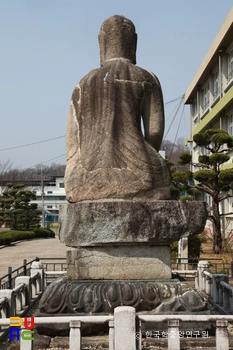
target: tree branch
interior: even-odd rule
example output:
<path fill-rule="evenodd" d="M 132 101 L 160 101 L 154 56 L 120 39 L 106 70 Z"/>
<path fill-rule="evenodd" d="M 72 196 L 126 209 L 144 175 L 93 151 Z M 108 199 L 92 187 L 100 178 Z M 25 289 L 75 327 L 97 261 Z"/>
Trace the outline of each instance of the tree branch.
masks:
<path fill-rule="evenodd" d="M 218 153 L 222 153 L 227 152 L 228 154 L 228 152 L 233 150 L 233 148 L 228 148 L 218 151 Z"/>
<path fill-rule="evenodd" d="M 233 196 L 233 195 L 228 194 L 223 197 L 219 198 L 219 202 L 220 202 L 228 198 L 232 198 Z"/>
<path fill-rule="evenodd" d="M 211 166 L 203 163 L 197 162 L 199 163 L 196 163 L 190 162 L 191 165 L 196 167 L 203 168 L 211 169 Z"/>
<path fill-rule="evenodd" d="M 232 215 L 233 213 L 233 212 L 228 212 L 230 213 L 223 213 L 219 215 L 221 216 Z"/>
<path fill-rule="evenodd" d="M 208 218 L 210 221 L 214 222 L 215 220 L 213 216 L 214 215 L 209 215 Z"/>

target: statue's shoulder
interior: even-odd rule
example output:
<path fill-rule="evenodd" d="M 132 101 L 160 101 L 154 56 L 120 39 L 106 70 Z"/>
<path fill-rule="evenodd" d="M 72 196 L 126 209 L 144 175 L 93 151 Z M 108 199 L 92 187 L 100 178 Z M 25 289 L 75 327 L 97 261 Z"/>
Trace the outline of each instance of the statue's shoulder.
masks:
<path fill-rule="evenodd" d="M 97 68 L 92 70 L 88 73 L 80 80 L 79 84 L 81 84 L 89 80 L 93 77 L 99 74 L 100 69 L 101 71 L 101 66 L 100 68 Z"/>
<path fill-rule="evenodd" d="M 149 83 L 156 86 L 160 86 L 160 84 L 159 80 L 156 75 L 152 72 L 143 68 L 142 68 L 138 66 L 133 66 L 135 67 L 135 71 L 138 77 L 140 77 L 140 79 Z"/>

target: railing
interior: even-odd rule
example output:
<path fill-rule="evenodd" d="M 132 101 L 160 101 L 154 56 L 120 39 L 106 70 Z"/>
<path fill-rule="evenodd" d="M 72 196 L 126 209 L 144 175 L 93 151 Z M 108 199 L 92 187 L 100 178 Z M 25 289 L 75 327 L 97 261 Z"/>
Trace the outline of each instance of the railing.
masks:
<path fill-rule="evenodd" d="M 8 273 L 0 278 L 0 289 L 11 289 L 15 287 L 15 281 L 16 277 L 21 276 L 30 276 L 30 265 L 35 261 L 39 259 L 42 263 L 44 268 L 46 281 L 45 284 L 47 285 L 56 277 L 60 275 L 65 275 L 66 267 L 66 258 L 36 258 L 28 262 L 25 259 L 23 265 L 13 270 L 10 266 L 8 269 Z M 196 270 L 197 268 L 198 261 L 202 261 L 201 259 L 197 260 L 192 258 L 172 258 L 172 270 L 181 272 L 181 270 L 186 271 Z M 212 273 L 218 273 L 222 271 L 233 277 L 233 264 L 228 263 L 224 263 L 221 258 L 212 258 L 210 263 L 209 270 Z M 191 272 L 188 273 L 191 274 Z"/>
<path fill-rule="evenodd" d="M 42 263 L 44 271 L 44 279 L 45 287 L 52 282 L 55 278 L 63 276 L 67 275 L 66 274 L 66 266 L 67 266 L 66 262 L 66 258 L 41 258 L 40 260 Z"/>
<path fill-rule="evenodd" d="M 22 311 L 20 310 L 24 310 L 27 304 L 27 285 L 23 283 L 19 283 L 13 290 L 14 295 L 16 304 L 15 305 L 15 314 L 18 314 Z M 30 280 L 30 277 L 29 278 Z"/>
<path fill-rule="evenodd" d="M 50 279 L 50 281 L 57 277 L 65 276 L 66 272 L 65 269 L 66 263 L 62 260 L 64 262 L 55 263 L 48 259 L 50 262 L 43 262 L 43 263 L 36 258 L 32 263 L 31 276 L 19 276 L 15 278 L 14 285 L 15 285 L 14 289 L 7 288 L 4 290 L 0 290 L 0 298 L 4 298 L 0 302 L 0 309 L 3 318 L 6 313 L 8 315 L 5 310 L 7 304 L 5 298 L 7 298 L 11 311 L 11 315 L 18 313 L 18 314 L 27 307 L 31 307 L 31 301 L 35 298 L 38 293 L 38 291 L 43 292 Z M 187 269 L 185 270 L 172 270 L 174 276 L 179 275 L 195 280 L 195 286 L 198 291 L 202 291 L 206 293 L 210 300 L 221 312 L 226 314 L 233 313 L 233 303 L 232 294 L 233 288 L 228 283 L 228 276 L 224 274 L 214 274 L 210 273 L 210 264 L 206 261 L 200 261 L 197 266 L 197 270 L 191 270 Z M 12 309 L 14 303 L 11 298 L 16 299 L 16 307 Z M 63 270 L 57 270 L 57 268 L 63 268 Z M 49 270 L 45 270 L 46 266 Z"/>
<path fill-rule="evenodd" d="M 8 317 L 7 312 L 7 307 L 8 299 L 5 297 L 1 297 L 0 300 L 0 319 L 2 318 L 6 318 Z"/>
<path fill-rule="evenodd" d="M 13 316 L 21 316 L 27 313 L 27 312 L 33 304 L 41 295 L 44 289 L 44 280 L 43 267 L 39 261 L 33 261 L 31 268 L 31 276 L 18 276 L 15 281 L 15 289 L 0 289 L 0 321 L 8 317 Z M 4 337 L 5 333 L 4 330 L 1 330 L 0 337 Z"/>
<path fill-rule="evenodd" d="M 176 275 L 184 277 L 185 279 L 189 279 L 190 278 L 195 281 L 197 274 L 197 270 L 172 270 L 173 277 L 176 277 Z"/>
<path fill-rule="evenodd" d="M 213 274 L 208 271 L 208 262 L 201 262 L 198 264 L 197 277 L 195 285 L 198 290 L 203 292 L 209 297 L 209 301 L 223 314 L 233 314 L 233 287 L 229 285 L 229 277 L 225 274 Z"/>
<path fill-rule="evenodd" d="M 27 276 L 19 277 L 16 280 L 17 285 L 14 289 L 10 289 L 0 290 L 0 318 L 24 314 L 30 308 L 37 297 L 40 296 L 43 290 L 42 287 L 41 278 L 38 272 L 31 277 Z M 25 281 L 22 284 L 22 278 Z"/>
<path fill-rule="evenodd" d="M 211 315 L 139 315 L 138 317 L 141 322 L 147 323 L 155 323 L 159 324 L 163 323 L 167 323 L 167 350 L 180 350 L 181 337 L 180 336 L 180 327 L 183 322 L 192 322 L 195 329 L 195 323 L 201 324 L 215 323 L 216 331 L 216 338 L 215 349 L 218 350 L 229 349 L 229 345 L 228 326 L 228 322 L 233 322 L 233 316 Z M 138 337 L 141 336 L 141 332 L 139 329 Z M 206 347 L 208 347 L 208 341 L 206 338 Z"/>
<path fill-rule="evenodd" d="M 59 277 L 66 276 L 66 271 L 44 271 L 44 283 L 46 288 L 54 279 L 55 279 Z"/>
<path fill-rule="evenodd" d="M 204 261 L 198 264 L 197 276 L 195 285 L 198 290 L 203 292 L 209 297 L 209 301 L 223 314 L 233 314 L 233 288 L 229 284 L 229 277 L 225 274 L 211 274 L 208 270 L 209 263 Z"/>
<path fill-rule="evenodd" d="M 70 349 L 82 349 L 80 344 L 78 348 L 76 343 L 81 344 L 81 335 L 80 331 L 81 323 L 100 323 L 109 322 L 109 349 L 120 350 L 141 349 L 141 336 L 140 321 L 145 322 L 167 322 L 168 346 L 169 350 L 180 350 L 179 329 L 179 322 L 208 322 L 216 321 L 216 349 L 227 349 L 227 347 L 221 348 L 219 344 L 229 344 L 227 329 L 227 321 L 233 321 L 233 310 L 233 288 L 228 283 L 228 276 L 224 274 L 213 274 L 209 272 L 210 265 L 208 261 L 200 261 L 197 266 L 197 270 L 177 270 L 172 273 L 183 273 L 188 275 L 195 276 L 195 286 L 197 290 L 203 292 L 208 296 L 210 300 L 225 316 L 209 315 L 139 315 L 137 319 L 138 328 L 134 329 L 135 325 L 135 310 L 131 307 L 121 307 L 115 308 L 114 316 L 76 316 L 39 318 L 35 318 L 36 324 L 59 323 L 70 323 Z M 15 289 L 10 289 L 0 290 L 0 326 L 9 326 L 9 317 L 18 315 L 23 316 L 41 294 L 45 288 L 46 281 L 44 278 L 44 265 L 37 259 L 32 263 L 30 276 L 18 276 L 15 280 Z M 21 349 L 25 350 L 32 349 L 32 342 L 21 339 Z M 65 273 L 65 271 L 52 270 L 46 272 L 59 275 Z M 130 333 L 127 321 L 131 326 L 134 330 L 134 335 Z M 128 337 L 130 342 L 122 341 L 124 337 Z"/>
<path fill-rule="evenodd" d="M 66 266 L 67 266 L 66 262 L 66 258 L 41 258 L 39 259 L 43 265 L 44 269 L 47 271 L 66 271 Z"/>
<path fill-rule="evenodd" d="M 215 323 L 216 331 L 216 350 L 229 349 L 229 338 L 227 328 L 229 322 L 233 322 L 233 316 L 207 315 L 136 315 L 135 308 L 126 306 L 121 306 L 114 309 L 114 315 L 102 316 L 70 316 L 48 317 L 35 317 L 34 322 L 35 326 L 39 325 L 54 324 L 60 324 L 58 323 L 69 324 L 70 329 L 69 336 L 69 350 L 81 350 L 81 344 L 82 340 L 81 331 L 81 325 L 86 323 L 91 324 L 104 324 L 108 323 L 109 327 L 109 350 L 141 350 L 142 346 L 142 322 L 146 325 L 152 323 L 159 324 L 164 323 L 167 334 L 167 350 L 180 350 L 181 343 L 180 332 L 180 328 L 183 322 L 202 323 Z M 23 339 L 21 336 L 20 343 L 20 350 L 33 350 L 33 339 Z M 0 326 L 10 327 L 10 318 L 5 319 L 0 319 Z M 22 324 L 21 331 L 25 328 Z M 206 341 L 208 345 L 208 339 Z"/>
<path fill-rule="evenodd" d="M 196 270 L 197 268 L 198 262 L 205 261 L 207 260 L 205 259 L 183 258 L 172 258 L 172 269 L 175 270 Z M 210 260 L 210 264 L 209 269 L 211 273 L 220 273 L 220 271 L 223 271 L 230 276 L 231 274 L 233 278 L 233 267 L 231 263 L 224 263 L 221 258 L 212 258 L 208 260 Z"/>
<path fill-rule="evenodd" d="M 23 261 L 23 265 L 13 270 L 12 271 L 12 267 L 8 267 L 8 273 L 0 278 L 0 289 L 11 289 L 15 287 L 15 279 L 19 276 L 29 276 L 30 274 L 30 267 L 33 262 L 37 260 L 41 261 L 46 271 L 65 271 L 66 269 L 66 258 L 36 258 L 28 262 L 25 260 Z M 51 275 L 46 282 L 47 284 L 51 282 Z"/>
<path fill-rule="evenodd" d="M 32 262 L 36 260 L 36 258 L 28 262 L 26 261 L 28 260 L 24 260 L 22 265 L 17 268 L 13 270 L 12 271 L 12 267 L 8 267 L 8 273 L 1 277 L 0 278 L 0 289 L 10 289 L 14 288 L 15 284 L 15 281 L 16 277 L 24 275 L 25 276 L 30 275 L 30 267 L 32 263 Z"/>

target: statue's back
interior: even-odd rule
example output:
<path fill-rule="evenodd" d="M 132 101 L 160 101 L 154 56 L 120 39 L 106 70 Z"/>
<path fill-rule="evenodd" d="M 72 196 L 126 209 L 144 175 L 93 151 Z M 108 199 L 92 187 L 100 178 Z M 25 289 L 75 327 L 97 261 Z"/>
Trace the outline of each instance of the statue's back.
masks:
<path fill-rule="evenodd" d="M 72 97 L 70 114 L 67 135 L 67 166 L 65 180 L 67 196 L 70 202 L 111 198 L 111 199 L 140 198 L 163 199 L 169 198 L 170 175 L 167 166 L 155 148 L 160 145 L 163 132 L 163 105 L 161 89 L 157 78 L 149 72 L 136 66 L 127 58 L 118 57 L 114 59 L 105 60 L 101 68 L 92 71 L 84 77 L 76 87 Z M 141 121 L 144 117 L 145 131 L 145 138 L 141 130 Z"/>

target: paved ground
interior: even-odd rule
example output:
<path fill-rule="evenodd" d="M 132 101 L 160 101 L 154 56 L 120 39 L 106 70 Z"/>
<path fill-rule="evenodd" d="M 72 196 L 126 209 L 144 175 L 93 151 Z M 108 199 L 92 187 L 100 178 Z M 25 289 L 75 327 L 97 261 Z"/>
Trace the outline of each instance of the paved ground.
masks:
<path fill-rule="evenodd" d="M 37 257 L 50 258 L 54 257 L 55 258 L 66 258 L 66 246 L 60 242 L 58 238 L 49 238 L 47 239 L 39 239 L 19 242 L 5 247 L 1 247 L 0 252 L 0 277 L 4 275 L 8 272 L 8 267 L 10 266 L 14 269 L 22 265 L 24 260 L 30 261 Z"/>

